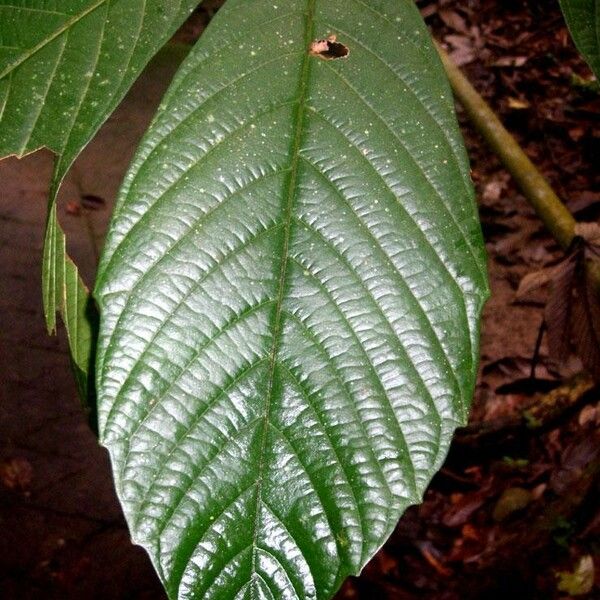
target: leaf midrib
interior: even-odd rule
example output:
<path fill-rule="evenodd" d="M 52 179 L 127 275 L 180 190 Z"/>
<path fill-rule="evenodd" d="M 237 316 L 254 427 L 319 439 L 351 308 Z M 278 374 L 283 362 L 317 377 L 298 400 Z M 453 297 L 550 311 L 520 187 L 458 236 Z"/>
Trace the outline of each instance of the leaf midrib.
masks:
<path fill-rule="evenodd" d="M 257 577 L 256 561 L 260 515 L 262 500 L 262 483 L 265 459 L 266 444 L 270 420 L 270 413 L 275 375 L 275 370 L 281 337 L 281 325 L 283 302 L 285 297 L 290 236 L 292 220 L 292 211 L 296 194 L 296 188 L 300 158 L 300 152 L 304 131 L 304 127 L 311 59 L 309 52 L 304 51 L 300 73 L 298 97 L 298 105 L 296 109 L 293 138 L 291 144 L 291 161 L 283 219 L 284 229 L 282 244 L 278 291 L 275 307 L 272 344 L 269 360 L 269 372 L 263 419 L 263 427 L 258 466 L 256 501 L 252 547 L 252 561 L 251 578 Z M 317 0 L 307 0 L 307 4 L 305 16 L 305 29 L 304 48 L 307 49 L 313 37 L 315 4 Z"/>
<path fill-rule="evenodd" d="M 89 6 L 85 10 L 68 20 L 48 36 L 44 38 L 33 47 L 29 49 L 14 62 L 7 66 L 0 74 L 0 80 L 5 77 L 24 62 L 26 61 L 52 41 L 67 31 L 83 18 L 111 0 L 97 0 L 95 3 Z"/>

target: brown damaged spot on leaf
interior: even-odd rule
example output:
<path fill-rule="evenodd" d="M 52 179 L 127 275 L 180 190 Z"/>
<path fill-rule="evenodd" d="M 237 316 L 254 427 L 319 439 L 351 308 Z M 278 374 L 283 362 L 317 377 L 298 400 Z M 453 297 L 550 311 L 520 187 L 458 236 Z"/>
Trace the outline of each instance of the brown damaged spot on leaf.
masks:
<path fill-rule="evenodd" d="M 319 39 L 312 42 L 309 49 L 309 54 L 324 60 L 331 60 L 345 58 L 349 55 L 349 50 L 347 46 L 337 41 L 337 36 L 333 34 L 324 39 Z"/>

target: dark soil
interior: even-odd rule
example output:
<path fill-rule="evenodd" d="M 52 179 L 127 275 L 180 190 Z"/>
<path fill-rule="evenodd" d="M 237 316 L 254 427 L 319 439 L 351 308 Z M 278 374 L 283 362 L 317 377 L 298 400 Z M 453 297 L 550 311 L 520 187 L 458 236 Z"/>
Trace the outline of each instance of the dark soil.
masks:
<path fill-rule="evenodd" d="M 584 376 L 572 377 L 582 369 L 576 357 L 561 366 L 553 363 L 543 340 L 532 379 L 531 370 L 547 291 L 517 301 L 516 288 L 524 275 L 555 263 L 562 255 L 510 178 L 458 110 L 470 155 L 488 253 L 492 296 L 484 314 L 480 376 L 470 425 L 458 434 L 443 470 L 435 477 L 421 506 L 409 509 L 388 542 L 359 577 L 348 580 L 338 595 L 339 599 L 542 599 L 569 598 L 564 584 L 577 566 L 590 577 L 590 559 L 600 573 L 600 477 L 600 393 Z M 13 159 L 0 163 L 0 272 L 0 526 L 0 597 L 8 599 L 135 599 L 165 599 L 144 551 L 132 545 L 112 488 L 108 460 L 87 427 L 70 377 L 64 340 L 45 336 L 41 308 L 39 278 L 46 189 L 52 158 L 42 151 L 19 162 Z M 494 0 L 422 0 L 417 2 L 434 34 L 445 46 L 579 219 L 596 222 L 600 217 L 600 96 L 589 71 L 572 44 L 556 1 Z M 96 252 L 122 172 L 176 64 L 154 65 L 80 159 L 64 189 L 60 215 L 88 281 L 93 277 Z M 177 36 L 178 41 L 193 42 L 221 2 L 207 0 Z M 583 597 L 600 598 L 599 575 L 595 588 Z M 109 165 L 98 176 L 98 163 Z M 86 203 L 85 195 L 101 199 Z"/>

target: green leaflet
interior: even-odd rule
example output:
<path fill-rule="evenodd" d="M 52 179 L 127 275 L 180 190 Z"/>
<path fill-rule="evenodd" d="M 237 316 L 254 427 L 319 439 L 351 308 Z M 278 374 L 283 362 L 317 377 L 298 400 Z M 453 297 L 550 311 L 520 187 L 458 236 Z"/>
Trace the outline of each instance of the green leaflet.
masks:
<path fill-rule="evenodd" d="M 146 64 L 199 2 L 195 0 L 61 0 L 36 2 L 34 6 L 26 0 L 0 0 L 0 156 L 14 155 L 21 157 L 42 147 L 51 149 L 57 156 L 50 198 L 44 250 L 43 272 L 44 308 L 49 332 L 55 331 L 56 311 L 60 312 L 66 325 L 71 354 L 79 382 L 87 377 L 92 338 L 88 315 L 88 291 L 78 274 L 77 269 L 65 251 L 65 237 L 56 217 L 55 202 L 60 183 L 73 161 L 116 107 Z"/>
<path fill-rule="evenodd" d="M 576 46 L 590 66 L 597 79 L 600 79 L 600 0 L 559 0 L 567 24 Z"/>
<path fill-rule="evenodd" d="M 93 383 L 88 379 L 97 336 L 97 315 L 91 303 L 89 292 L 79 275 L 77 267 L 66 253 L 66 237 L 58 223 L 56 213 L 56 203 L 50 207 L 46 229 L 46 238 L 44 242 L 43 269 L 45 276 L 43 280 L 43 299 L 45 307 L 50 307 L 52 318 L 55 319 L 56 310 L 60 311 L 66 330 L 72 366 L 78 388 L 79 395 L 88 411 L 93 415 L 95 411 Z"/>
<path fill-rule="evenodd" d="M 125 178 L 108 237 L 95 292 L 101 311 L 97 375 L 100 438 L 111 454 L 116 485 L 134 540 L 147 549 L 171 598 L 329 598 L 348 574 L 357 573 L 389 535 L 406 506 L 417 502 L 445 456 L 454 428 L 466 420 L 477 370 L 479 314 L 487 293 L 484 253 L 467 163 L 442 67 L 414 3 L 408 0 L 231 0 L 221 9 L 177 75 Z M 311 41 L 331 34 L 350 49 L 348 58 L 326 61 L 308 54 Z"/>
<path fill-rule="evenodd" d="M 60 180 L 81 150 L 120 101 L 149 60 L 199 2 L 195 0 L 182 0 L 171 2 L 160 0 L 61 0 L 38 2 L 35 8 L 26 0 L 0 0 L 0 155 L 24 155 L 42 147 L 47 147 L 57 154 L 56 177 Z"/>

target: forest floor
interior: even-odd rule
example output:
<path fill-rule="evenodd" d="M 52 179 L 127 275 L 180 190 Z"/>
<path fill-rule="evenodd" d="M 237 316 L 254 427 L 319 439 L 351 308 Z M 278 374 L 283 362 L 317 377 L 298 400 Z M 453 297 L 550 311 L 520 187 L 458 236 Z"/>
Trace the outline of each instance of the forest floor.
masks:
<path fill-rule="evenodd" d="M 600 598 L 600 436 L 600 392 L 582 375 L 576 358 L 561 366 L 551 362 L 543 339 L 532 378 L 531 371 L 547 290 L 519 300 L 516 291 L 523 276 L 556 263 L 562 255 L 504 169 L 458 110 L 467 145 L 488 254 L 492 295 L 483 317 L 480 374 L 470 425 L 459 432 L 442 471 L 433 479 L 422 506 L 409 508 L 390 539 L 358 578 L 348 579 L 337 599 L 434 600 L 591 598 Z M 143 550 L 132 545 L 112 488 L 107 458 L 86 425 L 70 376 L 64 338 L 47 338 L 43 326 L 39 280 L 46 191 L 52 164 L 50 153 L 39 152 L 21 160 L 0 161 L 0 292 L 0 597 L 4 599 L 108 600 L 127 599 L 164 600 L 164 595 Z M 600 217 L 600 94 L 590 82 L 590 72 L 573 47 L 556 1 L 494 0 L 422 0 L 417 3 L 437 40 L 441 41 L 579 219 L 596 222 Z M 136 145 L 182 55 L 175 47 L 154 60 L 123 103 L 78 160 L 62 191 L 60 219 L 68 233 L 72 253 L 91 283 L 99 250 L 118 185 Z M 178 42 L 193 42 L 221 1 L 207 0 L 177 36 Z"/>

